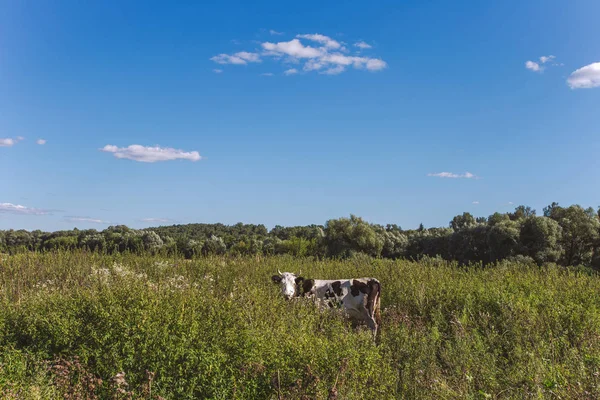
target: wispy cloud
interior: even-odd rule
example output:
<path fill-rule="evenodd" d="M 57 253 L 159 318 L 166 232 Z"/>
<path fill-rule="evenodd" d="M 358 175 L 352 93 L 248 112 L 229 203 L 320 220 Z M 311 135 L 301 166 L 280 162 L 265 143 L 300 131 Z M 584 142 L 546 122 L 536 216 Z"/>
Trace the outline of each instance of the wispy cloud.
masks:
<path fill-rule="evenodd" d="M 113 153 L 115 158 L 124 159 L 128 159 L 141 162 L 153 163 L 154 162 L 181 159 L 193 161 L 197 161 L 201 159 L 201 157 L 197 151 L 186 152 L 182 150 L 171 148 L 165 148 L 157 146 L 149 147 L 136 144 L 122 148 L 112 145 L 107 145 L 99 150 L 106 152 Z"/>
<path fill-rule="evenodd" d="M 66 216 L 63 218 L 67 221 L 72 222 L 83 222 L 87 223 L 104 224 L 110 224 L 110 222 L 108 221 L 103 220 L 94 218 L 87 217 L 73 216 Z"/>
<path fill-rule="evenodd" d="M 38 139 L 37 141 L 36 139 L 36 143 L 39 145 L 44 145 L 48 142 L 44 139 Z"/>
<path fill-rule="evenodd" d="M 262 47 L 266 51 L 265 55 L 278 55 L 280 56 L 285 55 L 297 58 L 316 58 L 323 54 L 322 50 L 309 46 L 305 46 L 297 39 L 292 39 L 291 41 L 274 43 L 268 42 L 262 43 Z"/>
<path fill-rule="evenodd" d="M 231 55 L 225 54 L 220 54 L 211 58 L 212 61 L 222 64 L 234 64 L 243 65 L 249 62 L 257 62 L 264 58 L 287 64 L 291 63 L 302 64 L 302 70 L 306 72 L 315 71 L 323 74 L 334 75 L 344 72 L 349 68 L 371 71 L 379 71 L 387 68 L 387 63 L 379 58 L 346 55 L 348 52 L 343 43 L 319 33 L 299 34 L 294 38 L 288 41 L 274 42 L 264 42 L 260 44 L 262 50 L 259 56 L 258 52 L 239 52 Z M 361 40 L 354 45 L 363 50 L 372 46 Z"/>
<path fill-rule="evenodd" d="M 576 70 L 571 74 L 567 80 L 567 84 L 573 89 L 592 88 L 600 87 L 600 62 L 596 62 L 585 66 Z"/>
<path fill-rule="evenodd" d="M 551 62 L 556 58 L 554 55 L 550 55 L 546 56 L 543 56 L 539 57 L 539 62 L 530 61 L 526 61 L 525 63 L 525 67 L 530 70 L 536 72 L 542 72 L 546 69 L 545 68 L 544 64 Z M 552 63 L 552 66 L 560 66 L 561 64 Z"/>
<path fill-rule="evenodd" d="M 244 52 L 238 52 L 232 55 L 224 54 L 220 54 L 209 59 L 219 64 L 230 64 L 245 65 L 249 62 L 262 62 L 258 53 L 254 53 L 248 52 L 242 51 Z"/>
<path fill-rule="evenodd" d="M 458 174 L 450 172 L 442 172 L 438 173 L 430 173 L 426 175 L 432 177 L 446 178 L 450 178 L 457 179 L 461 178 L 468 179 L 477 179 L 479 178 L 475 175 L 469 172 L 465 172 L 464 174 Z"/>
<path fill-rule="evenodd" d="M 370 58 L 369 60 L 368 58 L 365 64 L 367 70 L 372 71 L 376 71 L 381 70 L 387 67 L 387 63 L 384 61 L 380 59 L 374 59 Z"/>
<path fill-rule="evenodd" d="M 345 71 L 346 67 L 343 65 L 336 65 L 336 66 L 325 70 L 319 73 L 329 75 L 337 75 Z"/>
<path fill-rule="evenodd" d="M 270 77 L 275 75 L 274 74 L 269 72 L 267 73 L 262 73 L 261 76 L 266 76 Z"/>
<path fill-rule="evenodd" d="M 294 68 L 290 69 L 289 69 L 285 71 L 284 72 L 285 75 L 293 75 L 298 73 L 298 70 Z"/>
<path fill-rule="evenodd" d="M 166 218 L 143 218 L 139 220 L 143 222 L 154 223 L 172 223 L 176 221 Z"/>
<path fill-rule="evenodd" d="M 0 147 L 12 147 L 16 142 L 14 139 L 10 138 L 0 138 Z"/>
<path fill-rule="evenodd" d="M 354 44 L 355 47 L 357 47 L 361 49 L 369 49 L 373 47 L 367 43 L 363 41 L 359 41 Z"/>
<path fill-rule="evenodd" d="M 217 74 L 220 74 L 224 71 L 221 69 L 213 69 L 213 72 Z"/>
<path fill-rule="evenodd" d="M 543 70 L 537 62 L 530 61 L 526 61 L 525 66 L 528 69 L 535 72 L 540 72 Z"/>
<path fill-rule="evenodd" d="M 37 215 L 35 216 L 44 215 L 50 215 L 55 212 L 60 210 L 43 209 L 27 207 L 26 206 L 9 203 L 0 203 L 0 213 L 7 213 L 21 215 Z"/>
<path fill-rule="evenodd" d="M 283 32 L 279 32 L 272 29 L 268 31 L 270 32 L 269 33 L 272 35 L 281 35 L 285 34 Z"/>
<path fill-rule="evenodd" d="M 480 203 L 479 201 L 473 201 L 472 204 L 477 205 L 481 204 Z"/>
<path fill-rule="evenodd" d="M 339 49 L 342 47 L 340 43 L 333 39 L 327 36 L 320 34 L 302 34 L 295 37 L 301 38 L 313 41 L 321 44 L 330 49 Z"/>
<path fill-rule="evenodd" d="M 22 136 L 18 136 L 14 138 L 0 138 L 0 147 L 11 147 L 18 143 L 19 142 L 24 140 L 26 139 Z"/>

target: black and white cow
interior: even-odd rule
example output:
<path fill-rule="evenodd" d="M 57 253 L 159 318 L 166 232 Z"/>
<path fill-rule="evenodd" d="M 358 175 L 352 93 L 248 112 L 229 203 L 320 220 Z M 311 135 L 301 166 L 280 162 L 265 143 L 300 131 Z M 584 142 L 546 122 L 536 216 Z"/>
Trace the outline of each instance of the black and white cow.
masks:
<path fill-rule="evenodd" d="M 312 297 L 320 303 L 333 307 L 341 307 L 351 319 L 357 322 L 365 322 L 376 337 L 378 328 L 381 323 L 380 312 L 380 302 L 381 284 L 376 278 L 361 278 L 329 280 L 306 279 L 293 273 L 278 271 L 279 275 L 273 275 L 271 280 L 281 286 L 282 293 L 287 300 L 296 297 Z"/>

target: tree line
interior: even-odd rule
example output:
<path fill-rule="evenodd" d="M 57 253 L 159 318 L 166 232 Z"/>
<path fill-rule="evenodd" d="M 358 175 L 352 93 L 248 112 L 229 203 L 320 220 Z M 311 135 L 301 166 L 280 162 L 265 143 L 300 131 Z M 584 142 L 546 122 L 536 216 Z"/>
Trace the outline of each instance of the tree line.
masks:
<path fill-rule="evenodd" d="M 221 224 L 192 224 L 165 226 L 136 230 L 123 225 L 112 226 L 102 231 L 77 229 L 53 232 L 17 230 L 0 231 L 0 252 L 12 254 L 27 251 L 42 251 L 83 249 L 108 253 L 147 252 L 169 255 L 179 254 L 187 258 L 210 255 L 265 255 L 286 254 L 301 256 L 344 258 L 359 254 L 366 254 L 374 257 L 419 259 L 425 256 L 457 261 L 462 264 L 477 262 L 486 264 L 505 259 L 516 259 L 541 265 L 549 262 L 564 265 L 582 265 L 600 268 L 600 211 L 575 205 L 563 207 L 554 202 L 543 209 L 543 215 L 538 216 L 530 207 L 520 206 L 510 213 L 495 213 L 487 217 L 475 217 L 467 212 L 454 217 L 447 227 L 425 228 L 422 224 L 418 229 L 406 230 L 395 224 L 382 225 L 370 223 L 357 216 L 329 220 L 323 225 L 315 225 L 290 227 L 276 226 L 269 231 L 264 225 L 244 224 L 227 225 Z"/>

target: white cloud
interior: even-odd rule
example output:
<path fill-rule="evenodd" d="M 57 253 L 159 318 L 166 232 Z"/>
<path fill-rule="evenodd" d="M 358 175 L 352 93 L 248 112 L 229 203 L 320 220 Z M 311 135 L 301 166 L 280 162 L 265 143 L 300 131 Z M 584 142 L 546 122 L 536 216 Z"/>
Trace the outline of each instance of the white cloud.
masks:
<path fill-rule="evenodd" d="M 298 34 L 293 40 L 274 43 L 270 42 L 262 42 L 261 46 L 263 50 L 259 57 L 257 53 L 239 52 L 231 55 L 225 54 L 220 54 L 211 58 L 215 62 L 223 64 L 236 64 L 243 65 L 248 63 L 261 61 L 260 57 L 267 58 L 286 64 L 300 64 L 297 68 L 288 69 L 284 74 L 289 75 L 297 72 L 301 67 L 305 72 L 316 71 L 322 74 L 333 75 L 339 74 L 350 68 L 365 70 L 373 72 L 382 70 L 388 67 L 386 62 L 379 58 L 349 56 L 345 43 L 337 41 L 328 36 L 317 33 L 312 34 Z M 358 41 L 353 45 L 361 49 L 372 48 L 369 44 L 363 41 Z M 306 41 L 312 42 L 310 46 Z"/>
<path fill-rule="evenodd" d="M 270 73 L 262 73 L 261 76 L 274 76 L 274 74 L 269 72 Z"/>
<path fill-rule="evenodd" d="M 45 145 L 47 141 L 44 139 L 39 139 L 35 142 L 39 145 Z"/>
<path fill-rule="evenodd" d="M 250 62 L 262 62 L 258 53 L 254 53 L 248 52 L 242 51 L 244 52 L 238 52 L 232 55 L 224 54 L 220 54 L 212 57 L 209 59 L 219 64 L 231 64 L 244 65 Z"/>
<path fill-rule="evenodd" d="M 343 65 L 337 65 L 337 66 L 330 68 L 322 72 L 321 73 L 321 74 L 332 75 L 337 75 L 345 71 L 345 66 Z"/>
<path fill-rule="evenodd" d="M 327 36 L 319 34 L 301 34 L 303 35 L 299 35 L 295 36 L 298 38 L 302 38 L 320 43 L 326 47 L 326 48 L 333 49 L 339 49 L 341 46 L 341 44 Z"/>
<path fill-rule="evenodd" d="M 380 59 L 368 59 L 366 63 L 366 68 L 371 71 L 377 71 L 383 69 L 387 67 L 387 63 L 384 61 Z"/>
<path fill-rule="evenodd" d="M 165 218 L 142 218 L 141 220 L 142 222 L 157 223 L 167 223 L 174 222 L 173 220 Z"/>
<path fill-rule="evenodd" d="M 235 53 L 235 56 L 239 57 L 249 62 L 261 62 L 260 57 L 258 53 L 254 53 L 242 51 L 242 52 Z"/>
<path fill-rule="evenodd" d="M 241 58 L 240 57 L 225 54 L 221 54 L 212 57 L 209 59 L 219 64 L 247 64 L 247 62 Z"/>
<path fill-rule="evenodd" d="M 281 35 L 285 34 L 283 32 L 279 32 L 272 29 L 268 31 L 270 32 L 269 33 L 272 35 Z"/>
<path fill-rule="evenodd" d="M 480 201 L 473 201 L 472 204 L 477 205 L 481 204 L 478 202 Z"/>
<path fill-rule="evenodd" d="M 596 62 L 583 67 L 578 69 L 571 74 L 567 80 L 568 85 L 573 89 L 590 88 L 600 87 L 600 62 Z"/>
<path fill-rule="evenodd" d="M 344 55 L 340 53 L 335 53 L 331 54 L 327 54 L 320 58 L 320 62 L 335 64 L 342 65 L 346 66 L 354 64 L 355 66 L 359 66 L 362 62 L 366 63 L 367 58 L 348 56 Z"/>
<path fill-rule="evenodd" d="M 314 58 L 319 56 L 324 53 L 320 50 L 309 46 L 305 46 L 297 39 L 292 39 L 291 41 L 274 43 L 268 42 L 262 43 L 262 47 L 268 52 L 267 55 L 286 55 L 297 58 Z"/>
<path fill-rule="evenodd" d="M 220 74 L 224 71 L 221 69 L 213 69 L 213 72 L 217 74 Z"/>
<path fill-rule="evenodd" d="M 525 66 L 528 69 L 535 72 L 540 72 L 544 69 L 538 63 L 531 61 L 526 61 Z"/>
<path fill-rule="evenodd" d="M 525 67 L 530 70 L 536 72 L 540 72 L 540 73 L 544 71 L 546 67 L 544 64 L 551 63 L 547 65 L 556 66 L 561 66 L 565 64 L 560 64 L 552 62 L 556 57 L 553 55 L 549 55 L 547 56 L 543 56 L 539 57 L 539 62 L 530 61 L 526 61 L 525 63 Z"/>
<path fill-rule="evenodd" d="M 87 217 L 69 216 L 65 216 L 64 219 L 70 222 L 83 222 L 101 224 L 111 224 L 109 223 L 111 222 L 93 218 Z"/>
<path fill-rule="evenodd" d="M 543 64 L 556 58 L 554 55 L 550 55 L 548 56 L 541 56 L 539 59 L 542 64 Z"/>
<path fill-rule="evenodd" d="M 459 178 L 472 179 L 476 179 L 479 178 L 475 175 L 469 172 L 465 172 L 464 174 L 459 174 L 448 172 L 441 172 L 439 173 L 430 173 L 426 176 L 444 178 Z"/>
<path fill-rule="evenodd" d="M 303 68 L 305 71 L 309 71 L 318 70 L 324 67 L 325 64 L 315 59 L 309 59 L 305 64 Z"/>
<path fill-rule="evenodd" d="M 19 142 L 24 140 L 26 139 L 22 136 L 18 136 L 14 138 L 0 138 L 0 147 L 11 147 L 18 143 Z"/>
<path fill-rule="evenodd" d="M 0 147 L 9 147 L 13 146 L 16 142 L 14 139 L 10 138 L 0 138 Z"/>
<path fill-rule="evenodd" d="M 329 74 L 335 74 L 345 71 L 338 66 L 352 66 L 357 69 L 361 69 L 365 68 L 370 71 L 375 71 L 383 69 L 387 67 L 387 63 L 383 60 L 364 57 L 349 56 L 339 53 L 331 53 L 310 61 L 306 63 L 304 69 L 308 71 L 319 69 L 329 66 Z"/>
<path fill-rule="evenodd" d="M 197 161 L 201 159 L 201 157 L 197 151 L 185 152 L 181 150 L 170 148 L 163 148 L 158 146 L 148 147 L 135 144 L 124 148 L 120 148 L 113 145 L 107 145 L 99 150 L 106 152 L 113 153 L 116 158 L 123 159 L 128 159 L 141 162 L 146 162 L 150 163 L 160 161 L 166 161 L 179 159 L 183 159 L 193 161 Z"/>
<path fill-rule="evenodd" d="M 49 215 L 53 212 L 58 210 L 53 210 L 33 208 L 28 207 L 20 205 L 9 203 L 0 203 L 0 212 L 15 214 L 22 215 Z"/>

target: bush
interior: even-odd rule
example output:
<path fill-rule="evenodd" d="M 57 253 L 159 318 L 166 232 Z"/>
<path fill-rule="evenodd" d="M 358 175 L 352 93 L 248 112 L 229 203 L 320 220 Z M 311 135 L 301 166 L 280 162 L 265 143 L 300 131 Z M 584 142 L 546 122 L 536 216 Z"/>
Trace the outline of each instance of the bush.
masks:
<path fill-rule="evenodd" d="M 155 256 L 109 255 L 61 251 L 4 256 L 0 261 L 0 398 L 68 398 L 78 392 L 84 398 L 162 398 L 277 399 L 328 398 L 332 392 L 342 399 L 439 398 L 597 398 L 600 394 L 596 376 L 600 371 L 600 344 L 596 334 L 600 329 L 600 278 L 589 270 L 548 265 L 537 268 L 526 257 L 502 262 L 490 268 L 462 267 L 437 257 L 424 257 L 421 263 L 375 259 L 360 253 L 344 261 L 317 261 L 287 256 L 233 258 L 213 256 L 188 260 Z M 335 310 L 318 310 L 310 300 L 284 301 L 269 277 L 279 269 L 312 278 L 335 279 L 360 276 L 375 276 L 382 284 L 382 325 L 379 345 L 375 345 L 365 327 L 355 328 Z"/>

